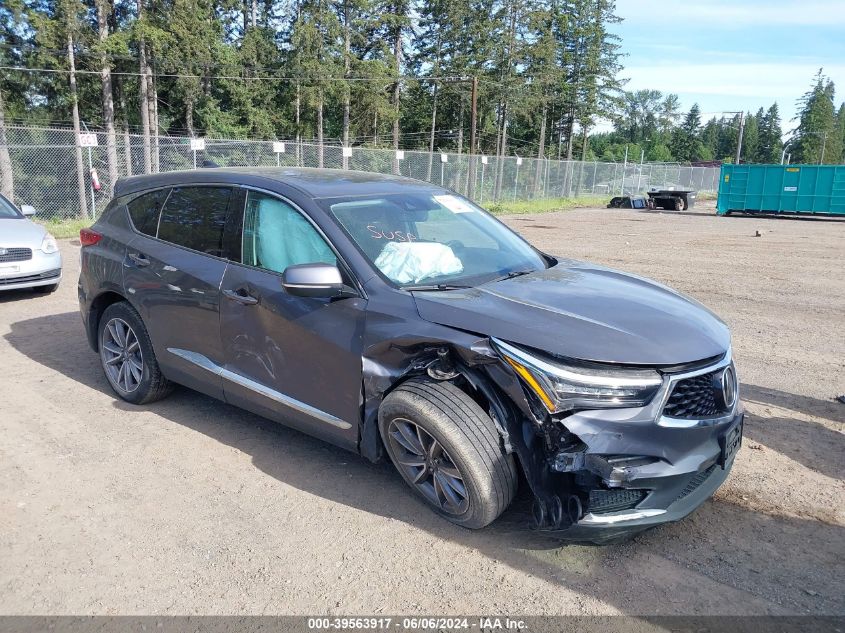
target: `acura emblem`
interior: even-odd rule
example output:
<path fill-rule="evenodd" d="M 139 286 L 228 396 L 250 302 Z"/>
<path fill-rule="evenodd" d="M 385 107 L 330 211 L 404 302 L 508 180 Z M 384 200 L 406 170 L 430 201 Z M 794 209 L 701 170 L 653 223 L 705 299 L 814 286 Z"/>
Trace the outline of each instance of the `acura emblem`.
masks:
<path fill-rule="evenodd" d="M 737 391 L 736 377 L 732 367 L 727 367 L 722 374 L 721 381 L 722 399 L 727 409 L 733 407 L 736 399 Z"/>

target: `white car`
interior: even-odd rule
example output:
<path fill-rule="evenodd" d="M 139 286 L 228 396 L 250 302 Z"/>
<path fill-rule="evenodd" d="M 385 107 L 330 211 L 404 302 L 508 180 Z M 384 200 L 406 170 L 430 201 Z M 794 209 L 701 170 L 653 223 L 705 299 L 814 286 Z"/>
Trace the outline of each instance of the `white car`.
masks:
<path fill-rule="evenodd" d="M 51 293 L 57 289 L 62 275 L 62 261 L 57 241 L 44 227 L 29 220 L 28 216 L 35 215 L 35 208 L 25 205 L 20 209 L 0 194 L 0 291 L 21 288 L 32 288 L 38 292 Z"/>

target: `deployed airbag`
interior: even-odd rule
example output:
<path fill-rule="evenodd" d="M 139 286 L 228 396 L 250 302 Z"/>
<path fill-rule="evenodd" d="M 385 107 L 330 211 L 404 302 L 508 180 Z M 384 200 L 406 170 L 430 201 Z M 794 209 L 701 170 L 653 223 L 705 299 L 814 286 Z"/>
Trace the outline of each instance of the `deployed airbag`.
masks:
<path fill-rule="evenodd" d="M 429 242 L 389 242 L 383 249 L 374 263 L 383 274 L 393 281 L 402 284 L 412 282 L 417 283 L 424 279 L 463 272 L 463 266 L 450 247 L 444 244 Z"/>

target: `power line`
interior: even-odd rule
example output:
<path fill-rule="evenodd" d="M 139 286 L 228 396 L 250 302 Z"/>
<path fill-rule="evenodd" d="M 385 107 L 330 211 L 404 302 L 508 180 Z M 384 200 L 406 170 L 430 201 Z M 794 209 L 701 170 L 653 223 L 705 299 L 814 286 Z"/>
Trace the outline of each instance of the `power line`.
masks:
<path fill-rule="evenodd" d="M 153 78 L 169 78 L 205 80 L 210 79 L 282 81 L 306 83 L 328 81 L 345 82 L 385 82 L 389 83 L 399 80 L 419 81 L 468 82 L 470 78 L 463 76 L 440 76 L 422 77 L 402 75 L 387 78 L 383 77 L 301 77 L 279 76 L 264 76 L 210 75 L 175 74 L 167 73 L 149 73 Z M 4 70 L 31 73 L 66 74 L 72 73 L 69 69 L 28 68 L 17 66 L 0 66 L 0 70 Z M 111 71 L 111 75 L 140 77 L 145 75 L 139 72 Z M 76 69 L 75 74 L 101 75 L 102 70 L 86 70 Z"/>

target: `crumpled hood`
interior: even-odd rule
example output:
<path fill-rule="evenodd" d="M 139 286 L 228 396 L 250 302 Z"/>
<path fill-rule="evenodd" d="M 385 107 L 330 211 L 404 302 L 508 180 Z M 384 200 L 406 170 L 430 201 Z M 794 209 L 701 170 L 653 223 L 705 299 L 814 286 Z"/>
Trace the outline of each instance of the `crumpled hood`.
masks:
<path fill-rule="evenodd" d="M 676 365 L 700 360 L 723 354 L 730 348 L 730 334 L 726 325 L 701 304 L 653 281 L 607 268 L 573 260 L 560 260 L 557 265 L 549 269 L 503 281 L 489 283 L 472 289 L 413 293 L 420 316 L 427 321 L 474 332 L 571 358 L 603 362 L 645 365 Z"/>
<path fill-rule="evenodd" d="M 47 231 L 44 227 L 25 219 L 13 218 L 4 218 L 0 220 L 0 247 L 25 247 L 36 249 L 40 247 L 43 238 Z"/>

